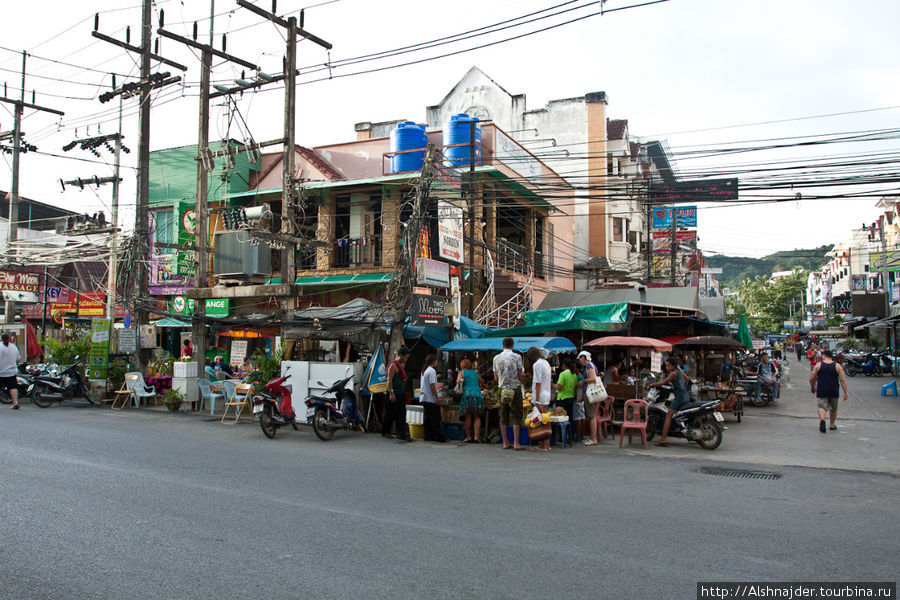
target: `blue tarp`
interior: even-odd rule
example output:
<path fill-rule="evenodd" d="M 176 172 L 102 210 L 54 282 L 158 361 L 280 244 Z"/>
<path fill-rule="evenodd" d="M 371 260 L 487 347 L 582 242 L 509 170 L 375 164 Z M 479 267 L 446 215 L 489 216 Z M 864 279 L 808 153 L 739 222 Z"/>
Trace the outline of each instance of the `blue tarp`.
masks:
<path fill-rule="evenodd" d="M 423 338 L 430 345 L 438 349 L 449 341 L 448 327 L 444 326 L 414 326 L 406 325 L 404 331 L 404 338 L 409 339 L 416 339 Z M 488 330 L 488 328 L 466 317 L 461 317 L 460 330 L 454 332 L 454 339 L 460 339 L 479 338 L 483 337 Z"/>
<path fill-rule="evenodd" d="M 525 352 L 532 346 L 549 350 L 558 353 L 576 353 L 576 347 L 570 340 L 560 337 L 513 337 L 515 342 L 514 351 Z M 502 351 L 502 338 L 481 338 L 479 339 L 457 339 L 441 346 L 440 350 L 451 351 Z"/>

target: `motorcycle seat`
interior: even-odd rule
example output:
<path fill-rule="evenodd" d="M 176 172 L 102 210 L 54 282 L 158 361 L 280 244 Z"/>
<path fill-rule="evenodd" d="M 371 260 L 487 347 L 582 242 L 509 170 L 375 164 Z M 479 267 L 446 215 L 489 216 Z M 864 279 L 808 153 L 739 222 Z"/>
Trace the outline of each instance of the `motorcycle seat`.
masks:
<path fill-rule="evenodd" d="M 678 411 L 681 412 L 695 408 L 703 406 L 705 402 L 696 401 L 692 401 L 685 404 L 679 407 Z"/>

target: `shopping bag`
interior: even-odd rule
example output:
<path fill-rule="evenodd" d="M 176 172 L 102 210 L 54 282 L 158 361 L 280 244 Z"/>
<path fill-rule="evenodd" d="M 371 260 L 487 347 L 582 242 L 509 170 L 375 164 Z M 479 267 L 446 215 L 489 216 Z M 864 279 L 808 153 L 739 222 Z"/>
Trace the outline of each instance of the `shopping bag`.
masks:
<path fill-rule="evenodd" d="M 525 423 L 530 427 L 532 427 L 536 424 L 540 424 L 542 420 L 541 414 L 537 407 L 533 407 L 531 411 L 526 418 Z"/>
<path fill-rule="evenodd" d="M 592 404 L 595 404 L 604 401 L 608 396 L 608 395 L 602 382 L 598 380 L 587 385 L 585 391 L 585 399 Z"/>

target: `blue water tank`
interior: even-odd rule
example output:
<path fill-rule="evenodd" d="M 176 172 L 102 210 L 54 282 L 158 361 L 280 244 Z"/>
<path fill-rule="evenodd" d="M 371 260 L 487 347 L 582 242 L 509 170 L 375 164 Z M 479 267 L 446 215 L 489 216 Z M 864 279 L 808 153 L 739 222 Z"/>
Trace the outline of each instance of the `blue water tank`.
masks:
<path fill-rule="evenodd" d="M 398 124 L 396 128 L 390 133 L 390 152 L 402 152 L 404 153 L 391 155 L 391 173 L 421 170 L 424 162 L 425 149 L 427 145 L 427 138 L 425 127 L 410 121 L 405 121 Z M 418 150 L 414 152 L 405 152 L 410 150 Z"/>
<path fill-rule="evenodd" d="M 470 141 L 471 121 L 476 121 L 474 130 L 475 144 L 475 165 L 481 165 L 481 130 L 477 117 L 471 117 L 467 114 L 463 113 L 452 116 L 446 123 L 443 130 L 443 145 L 444 165 L 458 167 L 470 165 Z"/>

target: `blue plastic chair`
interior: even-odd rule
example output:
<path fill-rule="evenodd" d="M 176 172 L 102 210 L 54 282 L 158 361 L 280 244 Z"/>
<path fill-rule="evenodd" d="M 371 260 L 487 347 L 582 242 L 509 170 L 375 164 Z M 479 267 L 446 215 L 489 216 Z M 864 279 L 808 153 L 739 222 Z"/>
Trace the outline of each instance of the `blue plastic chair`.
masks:
<path fill-rule="evenodd" d="M 564 422 L 552 422 L 551 424 L 553 432 L 551 439 L 551 444 L 555 441 L 558 431 L 559 433 L 560 443 L 562 448 L 566 447 L 567 439 L 569 446 L 573 446 L 573 433 L 571 420 Z"/>
<path fill-rule="evenodd" d="M 216 392 L 211 387 L 211 381 L 199 379 L 198 384 L 200 389 L 201 399 L 201 410 L 204 401 L 208 402 L 210 410 L 210 415 L 214 415 L 216 399 L 220 399 L 224 402 L 225 397 L 223 393 Z"/>
<path fill-rule="evenodd" d="M 892 396 L 897 397 L 898 395 L 898 391 L 897 380 L 893 381 L 893 382 L 883 385 L 881 389 L 881 396 L 886 396 L 888 391 L 892 391 Z"/>

